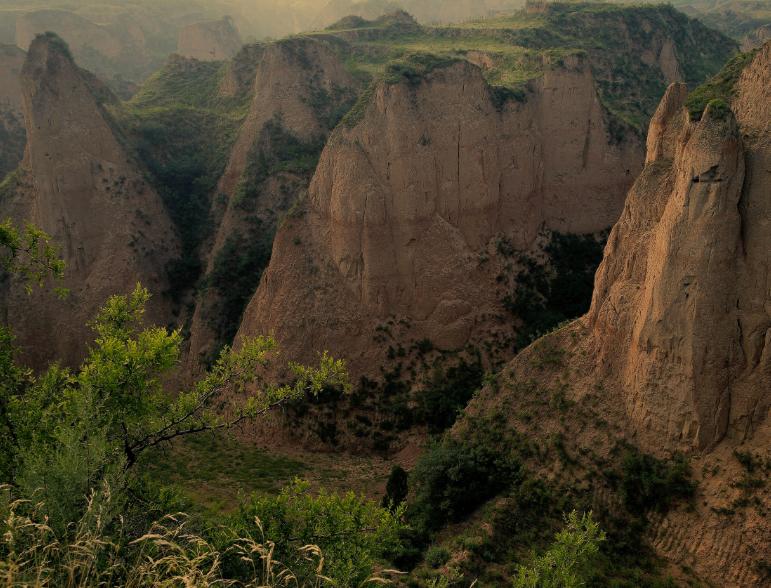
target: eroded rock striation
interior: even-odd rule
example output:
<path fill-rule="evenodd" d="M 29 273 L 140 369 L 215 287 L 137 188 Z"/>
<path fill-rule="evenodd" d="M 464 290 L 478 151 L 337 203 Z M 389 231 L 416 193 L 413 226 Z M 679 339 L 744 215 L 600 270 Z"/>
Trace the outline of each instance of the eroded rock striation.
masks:
<path fill-rule="evenodd" d="M 742 73 L 731 108 L 716 100 L 709 104 L 700 119 L 692 122 L 683 106 L 686 94 L 682 85 L 671 86 L 652 122 L 646 168 L 629 194 L 625 210 L 610 236 L 604 261 L 597 275 L 593 306 L 586 320 L 593 330 L 600 366 L 620 379 L 630 417 L 651 446 L 661 446 L 664 438 L 670 447 L 709 449 L 722 440 L 731 429 L 740 436 L 749 434 L 768 409 L 771 369 L 769 294 L 769 253 L 771 249 L 769 187 L 769 77 L 767 69 L 771 47 L 768 43 Z"/>
<path fill-rule="evenodd" d="M 523 251 L 533 246 L 541 229 L 572 233 L 592 233 L 610 227 L 621 211 L 625 194 L 642 162 L 641 146 L 633 137 L 616 142 L 609 136 L 607 116 L 598 99 L 587 63 L 577 56 L 564 65 L 548 70 L 522 101 L 498 102 L 476 66 L 464 61 L 436 69 L 420 81 L 381 82 L 333 134 L 325 148 L 302 211 L 279 229 L 271 264 L 245 314 L 239 335 L 275 332 L 293 356 L 308 358 L 324 348 L 351 361 L 353 373 L 369 372 L 379 351 L 372 339 L 376 326 L 395 316 L 409 324 L 412 338 L 428 338 L 442 348 L 459 348 L 488 329 L 501 309 L 495 286 L 496 266 L 479 261 L 501 236 Z"/>

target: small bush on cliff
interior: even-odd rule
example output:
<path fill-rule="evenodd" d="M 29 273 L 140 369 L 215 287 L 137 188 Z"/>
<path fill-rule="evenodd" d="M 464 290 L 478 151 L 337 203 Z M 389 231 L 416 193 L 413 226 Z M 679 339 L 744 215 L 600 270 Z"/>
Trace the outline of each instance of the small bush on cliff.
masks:
<path fill-rule="evenodd" d="M 599 551 L 600 544 L 606 540 L 606 536 L 597 523 L 593 520 L 591 512 L 580 515 L 573 510 L 566 518 L 566 527 L 556 534 L 554 542 L 544 554 L 537 557 L 527 566 L 520 565 L 513 582 L 514 588 L 577 588 L 585 585 L 592 572 L 593 563 Z"/>
<path fill-rule="evenodd" d="M 687 462 L 683 456 L 679 455 L 668 461 L 660 460 L 650 455 L 641 453 L 632 449 L 627 449 L 622 462 L 620 486 L 621 494 L 625 504 L 632 513 L 641 514 L 651 509 L 666 511 L 676 501 L 692 497 L 696 486 L 690 479 L 690 470 Z"/>
<path fill-rule="evenodd" d="M 685 102 L 692 120 L 699 120 L 708 104 L 713 103 L 727 107 L 734 95 L 736 84 L 743 70 L 753 59 L 757 51 L 752 51 L 745 53 L 739 54 L 727 63 L 720 72 L 692 91 Z"/>

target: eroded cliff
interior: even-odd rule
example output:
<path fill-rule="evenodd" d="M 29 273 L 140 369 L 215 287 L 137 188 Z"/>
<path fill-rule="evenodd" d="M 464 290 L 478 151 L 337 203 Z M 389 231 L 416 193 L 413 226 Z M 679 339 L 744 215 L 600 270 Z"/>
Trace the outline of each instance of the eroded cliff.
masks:
<path fill-rule="evenodd" d="M 543 338 L 517 356 L 467 410 L 468 416 L 503 414 L 513 430 L 547 445 L 559 437 L 561 450 L 533 465 L 578 493 L 589 492 L 596 511 L 617 512 L 620 504 L 618 478 L 607 476 L 628 446 L 666 460 L 680 451 L 688 456 L 696 490 L 691 502 L 672 509 L 649 507 L 644 534 L 658 553 L 669 561 L 676 577 L 690 569 L 700 580 L 723 586 L 767 586 L 765 559 L 771 534 L 766 513 L 769 507 L 769 406 L 771 386 L 770 205 L 771 114 L 769 107 L 771 44 L 767 43 L 735 73 L 726 99 L 715 97 L 698 110 L 682 84 L 671 85 L 651 123 L 646 166 L 630 191 L 620 219 L 611 233 L 597 277 L 592 308 L 585 317 Z M 473 421 L 466 417 L 455 432 L 462 436 Z"/>
<path fill-rule="evenodd" d="M 148 310 L 148 320 L 164 325 L 171 314 L 163 295 L 168 288 L 165 264 L 178 253 L 177 238 L 160 200 L 120 142 L 102 105 L 112 95 L 97 80 L 76 67 L 65 44 L 55 34 L 40 35 L 32 42 L 21 76 L 24 106 L 28 132 L 27 150 L 14 195 L 3 204 L 3 212 L 17 219 L 34 223 L 52 236 L 66 264 L 66 275 L 63 286 L 69 289 L 69 296 L 60 301 L 49 291 L 38 291 L 28 296 L 18 284 L 8 284 L 4 293 L 4 315 L 16 334 L 23 352 L 38 366 L 55 357 L 70 365 L 85 353 L 84 342 L 92 338 L 86 325 L 110 295 L 131 290 L 139 281 L 156 294 Z"/>
<path fill-rule="evenodd" d="M 379 84 L 366 102 L 360 104 L 328 140 L 303 208 L 283 225 L 276 239 L 271 264 L 245 314 L 239 335 L 276 332 L 291 355 L 307 359 L 323 348 L 349 360 L 354 374 L 371 373 L 385 350 L 373 337 L 377 327 L 393 317 L 409 325 L 404 341 L 427 338 L 443 349 L 459 349 L 472 340 L 486 337 L 501 321 L 502 307 L 496 279 L 506 261 L 496 254 L 496 242 L 504 239 L 521 252 L 535 247 L 540 229 L 572 233 L 593 233 L 611 226 L 622 208 L 625 194 L 642 161 L 641 145 L 633 137 L 616 144 L 609 135 L 607 115 L 598 99 L 586 60 L 577 57 L 547 71 L 523 100 L 498 103 L 477 67 L 464 61 L 437 68 L 418 81 L 407 79 Z"/>
<path fill-rule="evenodd" d="M 239 87 L 246 85 L 252 96 L 247 115 L 240 128 L 223 174 L 218 184 L 212 212 L 216 227 L 212 241 L 204 255 L 206 266 L 205 287 L 199 294 L 191 329 L 191 355 L 194 363 L 215 353 L 220 345 L 231 341 L 245 306 L 252 294 L 269 259 L 278 220 L 307 188 L 327 135 L 354 98 L 357 85 L 338 56 L 328 44 L 310 39 L 292 39 L 244 49 L 244 58 L 256 63 L 248 80 L 238 77 L 238 58 L 233 62 L 220 87 L 220 93 L 228 95 L 238 92 Z"/>

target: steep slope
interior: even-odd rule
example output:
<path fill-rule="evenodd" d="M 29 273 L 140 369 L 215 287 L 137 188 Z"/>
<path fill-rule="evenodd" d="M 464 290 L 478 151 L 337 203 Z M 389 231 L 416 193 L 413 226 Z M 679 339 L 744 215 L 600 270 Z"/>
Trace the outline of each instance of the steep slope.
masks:
<path fill-rule="evenodd" d="M 510 326 L 503 309 L 504 283 L 524 265 L 506 257 L 540 253 L 539 229 L 561 233 L 596 233 L 611 226 L 620 212 L 623 198 L 642 161 L 642 150 L 633 130 L 647 120 L 669 79 L 695 79 L 732 54 L 734 43 L 668 8 L 622 8 L 614 6 L 555 4 L 505 17 L 453 27 L 422 28 L 403 11 L 370 21 L 348 18 L 311 37 L 337 43 L 356 75 L 385 80 L 367 91 L 327 144 L 310 191 L 305 218 L 291 221 L 279 234 L 268 274 L 245 315 L 240 333 L 281 332 L 291 351 L 306 357 L 326 346 L 354 361 L 355 373 L 373 372 L 387 348 L 373 330 L 391 320 L 411 325 L 392 342 L 398 346 L 427 338 L 443 349 L 456 349 L 494 337 L 497 349 L 510 354 Z M 619 74 L 636 81 L 620 87 Z"/>
<path fill-rule="evenodd" d="M 10 172 L 16 169 L 22 158 L 26 141 L 22 108 L 22 96 L 20 74 L 25 57 L 25 53 L 15 47 L 0 45 L 0 182 Z"/>
<path fill-rule="evenodd" d="M 465 435 L 472 415 L 503 415 L 512 429 L 541 444 L 559 437 L 562 451 L 540 458 L 538 468 L 577 491 L 589 480 L 597 508 L 614 511 L 619 479 L 604 475 L 619 461 L 619 441 L 664 459 L 678 451 L 687 453 L 698 493 L 690 504 L 669 510 L 649 508 L 645 536 L 678 573 L 690 568 L 702 580 L 721 586 L 768 586 L 770 440 L 768 412 L 771 399 L 771 308 L 769 304 L 771 213 L 769 200 L 771 43 L 767 44 L 734 72 L 729 102 L 715 97 L 704 109 L 694 108 L 694 92 L 685 109 L 687 92 L 682 85 L 671 85 L 650 126 L 646 166 L 629 193 L 621 218 L 612 230 L 598 274 L 591 310 L 585 317 L 541 339 L 515 358 L 493 386 L 485 390 L 471 404 L 455 434 Z"/>
<path fill-rule="evenodd" d="M 37 366 L 54 357 L 72 364 L 84 354 L 83 342 L 90 338 L 86 324 L 110 294 L 129 291 L 139 280 L 156 294 L 148 312 L 148 319 L 164 325 L 170 315 L 167 301 L 159 294 L 167 290 L 166 263 L 178 253 L 177 239 L 160 200 L 121 145 L 101 104 L 103 100 L 115 99 L 92 76 L 78 69 L 63 41 L 54 35 L 42 35 L 33 41 L 22 71 L 22 86 L 27 124 L 28 145 L 15 196 L 3 204 L 4 212 L 18 219 L 29 220 L 53 236 L 67 265 L 64 284 L 71 292 L 65 300 L 57 301 L 50 292 L 37 292 L 29 297 L 19 286 L 11 284 L 5 293 L 4 315 L 17 335 L 22 349 Z"/>
<path fill-rule="evenodd" d="M 179 33 L 177 48 L 177 53 L 185 57 L 193 58 L 204 61 L 218 61 L 232 58 L 239 50 L 242 44 L 240 36 L 233 22 L 228 16 L 218 21 L 210 21 L 192 24 L 185 27 Z"/>
<path fill-rule="evenodd" d="M 191 331 L 191 354 L 194 359 L 210 356 L 220 345 L 231 341 L 245 306 L 256 287 L 263 269 L 267 264 L 278 219 L 307 187 L 328 133 L 355 98 L 356 84 L 336 52 L 327 43 L 310 39 L 289 39 L 284 41 L 245 49 L 243 60 L 250 59 L 255 64 L 249 79 L 240 79 L 238 75 L 239 58 L 234 61 L 220 88 L 223 93 L 237 92 L 239 85 L 247 84 L 251 89 L 252 96 L 247 115 L 240 129 L 218 187 L 213 211 L 216 227 L 213 242 L 205 256 L 207 267 L 206 286 L 199 296 Z"/>
<path fill-rule="evenodd" d="M 546 72 L 522 102 L 512 100 L 498 105 L 479 68 L 467 62 L 441 63 L 420 80 L 406 75 L 381 83 L 332 136 L 323 153 L 303 209 L 280 229 L 269 269 L 246 313 L 239 334 L 276 332 L 292 355 L 306 358 L 325 348 L 350 360 L 353 374 L 373 373 L 386 350 L 374 337 L 377 327 L 393 317 L 409 325 L 402 341 L 429 339 L 441 348 L 456 349 L 475 339 L 486 338 L 502 321 L 501 293 L 495 282 L 514 251 L 501 255 L 498 241 L 524 252 L 535 246 L 540 228 L 569 233 L 594 233 L 610 226 L 622 208 L 624 194 L 638 170 L 642 152 L 635 139 L 614 143 L 585 58 L 575 57 Z"/>

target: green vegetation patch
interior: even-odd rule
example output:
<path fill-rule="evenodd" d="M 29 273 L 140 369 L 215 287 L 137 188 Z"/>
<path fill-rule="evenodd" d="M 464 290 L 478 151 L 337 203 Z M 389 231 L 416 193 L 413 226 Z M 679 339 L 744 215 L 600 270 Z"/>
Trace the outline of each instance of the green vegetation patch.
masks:
<path fill-rule="evenodd" d="M 387 83 L 392 84 L 406 81 L 411 85 L 418 85 L 428 75 L 435 70 L 445 68 L 459 61 L 459 59 L 449 56 L 443 56 L 430 53 L 412 53 L 407 55 L 403 58 L 389 64 L 386 68 L 384 79 Z"/>
<path fill-rule="evenodd" d="M 307 470 L 307 465 L 300 461 L 272 453 L 226 434 L 214 434 L 210 433 L 181 440 L 165 453 L 154 455 L 148 466 L 148 472 L 156 483 L 179 488 L 196 506 L 212 513 L 232 511 L 238 506 L 239 498 L 254 493 L 278 493 L 287 484 Z"/>
<path fill-rule="evenodd" d="M 519 260 L 524 268 L 516 275 L 514 291 L 503 297 L 503 304 L 521 323 L 517 333 L 516 346 L 519 350 L 530 344 L 535 339 L 568 320 L 579 317 L 588 311 L 592 296 L 595 272 L 601 261 L 606 236 L 561 234 L 554 233 L 545 249 L 547 258 L 544 262 L 528 256 L 521 256 Z"/>
<path fill-rule="evenodd" d="M 724 112 L 729 106 L 735 94 L 735 88 L 742 71 L 753 59 L 758 50 L 739 54 L 730 60 L 720 72 L 692 91 L 685 102 L 692 120 L 699 120 L 708 105 L 712 106 L 717 112 Z"/>
<path fill-rule="evenodd" d="M 245 210 L 251 210 L 262 189 L 262 185 L 269 177 L 282 172 L 310 176 L 316 168 L 320 155 L 325 143 L 325 137 L 321 135 L 307 141 L 302 140 L 286 129 L 280 116 L 276 116 L 265 124 L 258 139 L 251 147 L 248 155 L 246 168 L 234 194 L 236 205 Z"/>
<path fill-rule="evenodd" d="M 215 257 L 212 270 L 206 279 L 206 286 L 216 289 L 219 295 L 218 306 L 210 312 L 209 322 L 222 341 L 231 341 L 235 335 L 243 312 L 252 296 L 271 257 L 273 239 L 275 235 L 275 227 L 262 222 L 259 218 L 253 218 L 250 223 L 252 227 L 246 236 L 237 231 L 229 235 L 224 244 Z"/>
<path fill-rule="evenodd" d="M 210 199 L 225 168 L 231 147 L 247 111 L 249 96 L 221 97 L 217 89 L 227 66 L 219 62 L 200 62 L 173 56 L 164 68 L 150 78 L 131 101 L 110 109 L 130 145 L 150 174 L 150 181 L 162 198 L 181 238 L 183 255 L 168 266 L 172 300 L 177 301 L 198 282 L 202 269 L 197 250 L 211 232 Z"/>
<path fill-rule="evenodd" d="M 665 41 L 673 42 L 673 53 L 687 84 L 696 85 L 715 73 L 736 50 L 735 42 L 668 6 L 627 6 L 604 3 L 554 2 L 541 13 L 520 12 L 504 17 L 439 27 L 386 26 L 361 19 L 349 19 L 317 35 L 326 39 L 336 36 L 347 42 L 339 50 L 352 74 L 365 80 L 407 81 L 415 84 L 435 67 L 443 67 L 454 61 L 467 59 L 480 66 L 482 74 L 491 86 L 499 89 L 494 94 L 498 108 L 509 100 L 523 101 L 530 81 L 541 77 L 546 70 L 564 68 L 575 57 L 580 61 L 587 56 L 603 104 L 617 127 L 611 138 L 617 140 L 631 128 L 642 134 L 668 83 L 653 52 L 659 52 Z M 367 101 L 362 101 L 346 119 L 348 127 L 356 124 Z"/>
<path fill-rule="evenodd" d="M 665 511 L 678 501 L 688 500 L 693 497 L 696 487 L 691 478 L 690 468 L 686 459 L 681 455 L 676 455 L 667 460 L 659 459 L 651 455 L 642 453 L 632 446 L 621 445 L 622 457 L 620 471 L 606 472 L 610 482 L 619 489 L 622 498 L 626 507 L 631 513 L 640 516 L 651 510 Z"/>

